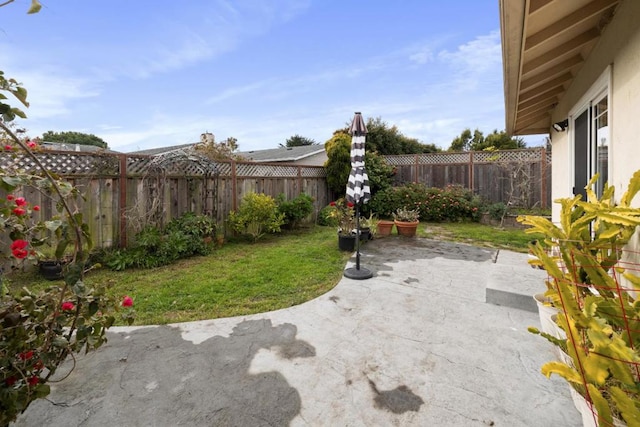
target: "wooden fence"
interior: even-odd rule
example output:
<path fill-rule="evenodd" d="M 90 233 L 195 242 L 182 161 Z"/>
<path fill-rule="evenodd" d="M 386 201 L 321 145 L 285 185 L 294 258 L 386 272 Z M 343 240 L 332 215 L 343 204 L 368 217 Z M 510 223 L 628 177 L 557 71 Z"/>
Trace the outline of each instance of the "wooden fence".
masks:
<path fill-rule="evenodd" d="M 469 189 L 490 203 L 502 202 L 525 207 L 539 207 L 546 208 L 551 205 L 551 153 L 544 148 L 531 148 L 533 149 L 510 150 L 491 152 L 451 152 L 395 156 L 385 156 L 386 162 L 396 168 L 395 185 L 401 185 L 408 182 L 423 183 L 430 187 L 444 188 L 448 185 L 459 185 Z"/>
<path fill-rule="evenodd" d="M 146 224 L 161 225 L 187 212 L 210 215 L 221 223 L 249 192 L 265 193 L 273 197 L 283 194 L 289 200 L 304 192 L 314 198 L 315 213 L 334 199 L 326 184 L 326 173 L 323 167 L 286 164 L 270 164 L 228 161 L 213 163 L 191 153 L 174 153 L 168 156 L 148 156 L 119 154 L 45 151 L 36 153 L 44 167 L 68 181 L 83 193 L 84 198 L 76 203 L 76 210 L 83 213 L 84 220 L 89 226 L 96 247 L 126 246 L 128 240 Z M 525 196 L 529 205 L 550 206 L 550 155 L 544 149 L 530 149 L 498 152 L 443 153 L 397 156 L 386 156 L 387 162 L 396 168 L 396 185 L 408 182 L 420 182 L 429 186 L 442 187 L 452 184 L 462 185 L 491 202 L 504 202 Z M 41 205 L 41 211 L 34 213 L 34 220 L 50 219 L 56 214 L 55 201 L 50 195 L 33 188 L 24 188 L 21 193 L 32 205 Z M 20 153 L 0 153 L 0 169 L 6 172 L 17 169 L 36 174 L 39 168 L 31 159 Z M 0 190 L 0 197 L 7 196 Z"/>
<path fill-rule="evenodd" d="M 265 193 L 275 198 L 282 193 L 289 200 L 304 192 L 313 198 L 316 212 L 331 202 L 324 167 L 238 162 L 233 161 L 208 163 L 191 155 L 184 157 L 174 156 L 167 162 L 158 161 L 158 157 L 122 154 L 105 154 L 45 151 L 36 154 L 45 167 L 78 188 L 84 197 L 75 201 L 75 209 L 83 214 L 84 221 L 88 224 L 96 247 L 126 246 L 128 240 L 146 224 L 162 225 L 188 211 L 212 216 L 221 224 L 231 210 L 235 210 L 246 193 L 253 192 Z M 35 220 L 47 220 L 57 214 L 53 197 L 34 188 L 25 188 L 20 193 L 33 205 L 41 205 L 41 210 L 33 215 Z M 0 168 L 5 171 L 20 169 L 29 173 L 37 173 L 39 168 L 32 160 L 22 154 L 1 153 L 0 158 Z M 0 197 L 5 197 L 6 193 L 0 190 Z"/>

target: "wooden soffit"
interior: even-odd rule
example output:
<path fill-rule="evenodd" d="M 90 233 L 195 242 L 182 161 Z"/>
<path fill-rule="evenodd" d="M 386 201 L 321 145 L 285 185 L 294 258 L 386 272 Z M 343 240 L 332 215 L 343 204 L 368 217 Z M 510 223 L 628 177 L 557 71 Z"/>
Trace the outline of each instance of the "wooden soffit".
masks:
<path fill-rule="evenodd" d="M 500 0 L 500 8 L 506 119 L 506 129 L 509 134 L 522 135 L 540 133 L 540 129 L 550 130 L 553 109 L 570 85 L 615 13 L 620 3 L 628 0 Z"/>

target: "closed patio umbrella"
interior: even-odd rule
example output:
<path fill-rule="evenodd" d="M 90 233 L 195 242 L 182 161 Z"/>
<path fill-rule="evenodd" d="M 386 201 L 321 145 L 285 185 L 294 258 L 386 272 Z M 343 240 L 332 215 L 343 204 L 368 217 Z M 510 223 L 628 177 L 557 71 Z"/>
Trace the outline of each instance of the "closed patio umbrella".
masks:
<path fill-rule="evenodd" d="M 350 134 L 352 135 L 351 152 L 351 169 L 346 190 L 346 200 L 355 204 L 356 228 L 357 232 L 356 243 L 356 266 L 346 269 L 344 273 L 345 277 L 361 280 L 371 278 L 374 274 L 369 270 L 360 266 L 360 224 L 359 220 L 360 212 L 360 206 L 366 203 L 370 200 L 371 196 L 368 179 L 365 166 L 365 142 L 367 130 L 365 123 L 360 112 L 356 112 L 350 127 Z"/>

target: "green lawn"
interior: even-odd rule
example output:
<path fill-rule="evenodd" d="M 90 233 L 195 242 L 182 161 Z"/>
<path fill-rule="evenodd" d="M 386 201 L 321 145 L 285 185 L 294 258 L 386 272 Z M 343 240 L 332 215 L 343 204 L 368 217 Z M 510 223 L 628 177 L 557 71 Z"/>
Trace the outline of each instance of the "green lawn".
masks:
<path fill-rule="evenodd" d="M 526 234 L 523 229 L 507 228 L 502 228 L 476 223 L 422 223 L 419 236 L 435 239 L 466 243 L 484 247 L 506 249 L 518 252 L 527 252 L 528 245 L 530 241 L 543 236 L 532 234 Z"/>
<path fill-rule="evenodd" d="M 317 297 L 332 289 L 341 279 L 344 267 L 351 254 L 338 251 L 335 228 L 314 226 L 303 230 L 266 237 L 256 243 L 230 242 L 210 255 L 183 260 L 169 266 L 146 270 L 111 271 L 105 268 L 90 272 L 86 279 L 86 284 L 113 282 L 112 292 L 118 296 L 129 295 L 134 298 L 137 315 L 135 325 L 162 324 L 251 314 L 289 307 Z M 506 248 L 526 252 L 527 243 L 533 238 L 520 230 L 503 230 L 475 223 L 435 224 L 422 224 L 418 236 L 443 240 L 458 241 L 486 247 Z M 34 290 L 42 289 L 51 284 L 34 273 L 28 274 L 13 274 L 8 277 L 12 287 L 26 286 Z"/>

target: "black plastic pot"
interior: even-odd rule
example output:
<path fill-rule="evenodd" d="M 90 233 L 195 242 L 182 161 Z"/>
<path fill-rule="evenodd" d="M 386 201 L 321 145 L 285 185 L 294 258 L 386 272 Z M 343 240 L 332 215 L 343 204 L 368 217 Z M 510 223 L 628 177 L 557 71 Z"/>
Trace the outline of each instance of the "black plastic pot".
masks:
<path fill-rule="evenodd" d="M 64 278 L 62 273 L 63 267 L 61 261 L 50 260 L 48 261 L 39 261 L 39 270 L 41 274 L 45 279 L 50 280 L 58 280 Z"/>
<path fill-rule="evenodd" d="M 353 252 L 355 249 L 356 236 L 354 234 L 346 235 L 339 234 L 338 237 L 338 245 L 340 250 Z"/>

